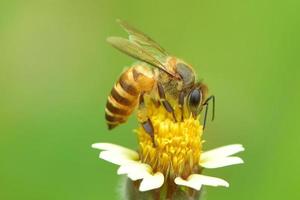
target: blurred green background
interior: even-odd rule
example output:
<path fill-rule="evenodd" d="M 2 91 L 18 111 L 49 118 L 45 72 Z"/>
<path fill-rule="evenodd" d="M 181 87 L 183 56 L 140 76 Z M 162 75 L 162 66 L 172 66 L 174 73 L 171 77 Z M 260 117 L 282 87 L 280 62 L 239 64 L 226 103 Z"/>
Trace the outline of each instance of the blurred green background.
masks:
<path fill-rule="evenodd" d="M 229 180 L 231 188 L 207 188 L 207 196 L 209 200 L 226 199 L 273 199 L 299 199 L 300 139 L 299 124 L 299 68 L 300 2 L 295 0 L 280 1 L 262 0 L 242 1 L 234 0 L 220 1 L 210 0 L 188 1 L 117 1 L 89 0 L 83 1 L 49 0 L 8 1 L 0 0 L 0 181 L 0 200 L 29 199 L 69 200 L 80 199 L 117 199 L 118 186 L 120 177 L 116 175 L 116 166 L 98 159 L 99 152 L 90 148 L 91 144 L 97 142 L 112 142 L 132 148 L 136 148 L 136 138 L 132 131 L 137 125 L 135 118 L 131 118 L 128 123 L 109 132 L 104 121 L 104 109 L 107 95 L 123 68 L 134 61 L 111 48 L 105 41 L 106 37 L 112 35 L 127 36 L 115 22 L 116 18 L 124 19 L 150 35 L 171 53 L 185 59 L 195 67 L 199 77 L 204 79 L 217 99 L 217 114 L 215 122 L 209 124 L 204 136 L 206 141 L 205 149 L 233 143 L 243 143 L 247 150 L 239 155 L 246 161 L 244 165 L 206 171 L 204 173 Z"/>

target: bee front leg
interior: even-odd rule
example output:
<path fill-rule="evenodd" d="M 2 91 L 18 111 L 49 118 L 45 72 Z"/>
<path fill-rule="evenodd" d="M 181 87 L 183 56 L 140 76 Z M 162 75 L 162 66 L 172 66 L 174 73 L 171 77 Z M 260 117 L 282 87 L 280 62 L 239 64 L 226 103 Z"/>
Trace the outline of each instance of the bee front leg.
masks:
<path fill-rule="evenodd" d="M 178 102 L 181 112 L 181 121 L 183 121 L 184 115 L 184 101 L 185 95 L 184 91 L 181 91 L 179 94 Z"/>
<path fill-rule="evenodd" d="M 175 122 L 177 122 L 177 121 L 174 110 L 170 103 L 166 100 L 165 92 L 163 86 L 158 82 L 157 84 L 159 96 L 160 98 L 160 100 L 162 103 L 167 112 L 172 113 L 173 117 Z"/>

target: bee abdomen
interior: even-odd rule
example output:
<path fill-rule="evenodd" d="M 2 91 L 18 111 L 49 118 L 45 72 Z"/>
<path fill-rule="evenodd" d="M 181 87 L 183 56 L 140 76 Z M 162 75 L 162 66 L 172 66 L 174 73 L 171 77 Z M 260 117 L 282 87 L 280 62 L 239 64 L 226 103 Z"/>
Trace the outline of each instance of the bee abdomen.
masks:
<path fill-rule="evenodd" d="M 125 71 L 121 76 L 111 91 L 110 95 L 108 98 L 105 111 L 105 116 L 109 129 L 111 129 L 122 123 L 126 122 L 128 118 L 135 108 L 138 102 L 139 96 L 142 92 L 146 91 L 153 87 L 153 78 L 152 74 L 146 71 L 147 69 L 149 72 L 149 69 L 142 67 L 138 66 L 134 66 Z M 148 83 L 147 87 L 143 86 Z"/>
<path fill-rule="evenodd" d="M 112 90 L 110 95 L 107 100 L 105 112 L 105 116 L 109 129 L 111 129 L 121 123 L 124 123 L 132 112 L 137 102 L 138 94 L 139 94 L 137 91 L 135 96 L 134 96 L 130 94 L 124 89 L 123 89 L 122 85 L 118 82 L 114 87 Z"/>

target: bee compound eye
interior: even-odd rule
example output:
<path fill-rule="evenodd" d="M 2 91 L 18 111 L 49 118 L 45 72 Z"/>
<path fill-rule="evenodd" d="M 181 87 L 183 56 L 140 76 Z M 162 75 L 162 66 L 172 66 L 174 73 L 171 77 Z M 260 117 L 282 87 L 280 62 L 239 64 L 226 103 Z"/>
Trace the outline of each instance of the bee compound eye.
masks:
<path fill-rule="evenodd" d="M 201 101 L 202 95 L 200 90 L 199 89 L 195 89 L 191 91 L 189 99 L 189 103 L 191 107 L 198 107 Z"/>

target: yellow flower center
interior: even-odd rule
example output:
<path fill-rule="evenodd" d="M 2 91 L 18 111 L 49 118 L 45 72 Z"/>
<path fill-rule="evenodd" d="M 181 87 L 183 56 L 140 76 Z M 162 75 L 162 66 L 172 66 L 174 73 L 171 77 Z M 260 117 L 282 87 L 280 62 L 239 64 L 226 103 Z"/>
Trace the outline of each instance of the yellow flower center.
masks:
<path fill-rule="evenodd" d="M 202 133 L 202 127 L 198 119 L 195 119 L 191 116 L 181 121 L 175 122 L 173 115 L 167 112 L 162 106 L 156 107 L 153 105 L 148 106 L 148 114 L 154 128 L 154 145 L 151 137 L 141 126 L 136 130 L 139 141 L 139 151 L 142 162 L 149 164 L 153 169 L 154 173 L 158 171 L 171 178 L 179 176 L 184 177 L 188 177 L 190 174 L 198 172 L 199 168 L 198 165 L 200 156 L 202 149 L 202 143 L 201 139 Z M 176 116 L 181 116 L 179 108 L 175 108 Z"/>

